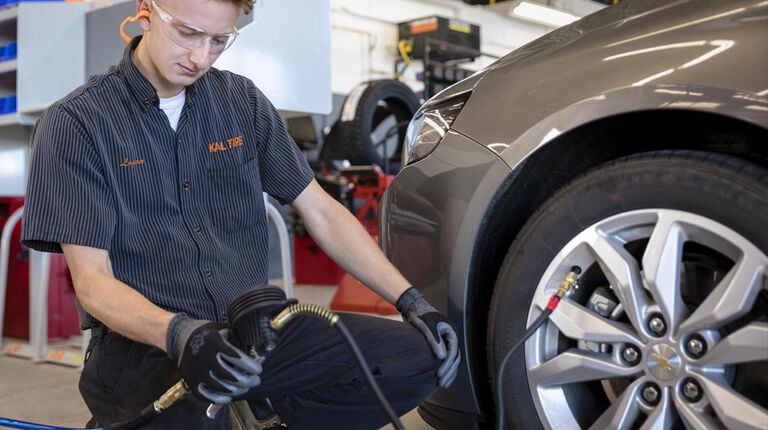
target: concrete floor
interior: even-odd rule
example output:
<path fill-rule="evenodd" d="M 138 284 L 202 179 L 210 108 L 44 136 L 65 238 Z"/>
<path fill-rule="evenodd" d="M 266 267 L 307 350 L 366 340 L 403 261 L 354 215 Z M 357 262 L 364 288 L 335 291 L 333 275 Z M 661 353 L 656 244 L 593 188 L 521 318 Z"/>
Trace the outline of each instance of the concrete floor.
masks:
<path fill-rule="evenodd" d="M 0 356 L 0 417 L 52 425 L 82 427 L 90 416 L 78 392 L 77 385 L 80 370 L 53 364 L 35 364 L 28 360 L 4 356 Z M 307 286 L 296 286 L 296 295 L 301 302 L 312 303 L 328 306 L 335 292 L 335 287 Z M 409 430 L 429 430 L 433 428 L 422 421 L 414 409 L 402 418 L 405 428 Z"/>

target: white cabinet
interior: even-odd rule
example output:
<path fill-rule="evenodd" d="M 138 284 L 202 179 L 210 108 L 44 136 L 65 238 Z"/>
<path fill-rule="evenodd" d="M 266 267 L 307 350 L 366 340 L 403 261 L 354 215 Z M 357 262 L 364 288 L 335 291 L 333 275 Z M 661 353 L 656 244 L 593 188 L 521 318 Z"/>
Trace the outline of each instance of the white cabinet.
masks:
<path fill-rule="evenodd" d="M 4 96 L 11 92 L 17 95 L 18 114 L 17 122 L 24 125 L 32 125 L 43 109 L 85 82 L 85 15 L 91 5 L 87 3 L 49 2 L 25 3 L 0 11 L 0 44 L 18 41 L 18 58 L 15 65 L 0 63 L 0 96 Z"/>
<path fill-rule="evenodd" d="M 0 46 L 17 41 L 17 60 L 0 62 L 0 98 L 16 94 L 17 100 L 17 111 L 0 115 L 0 196 L 24 196 L 29 159 L 29 140 L 32 126 L 45 108 L 85 82 L 85 16 L 90 7 L 90 3 L 48 2 L 32 2 L 0 10 Z"/>

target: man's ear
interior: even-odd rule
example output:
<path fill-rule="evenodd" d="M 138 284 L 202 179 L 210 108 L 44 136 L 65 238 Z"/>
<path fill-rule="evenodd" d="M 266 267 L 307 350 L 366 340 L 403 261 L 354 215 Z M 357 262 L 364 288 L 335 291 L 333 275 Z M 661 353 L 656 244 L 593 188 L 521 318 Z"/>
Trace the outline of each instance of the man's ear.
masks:
<path fill-rule="evenodd" d="M 139 20 L 139 23 L 143 30 L 145 31 L 149 30 L 149 21 L 151 0 L 137 0 L 137 15 L 134 17 Z"/>
<path fill-rule="evenodd" d="M 131 38 L 125 33 L 125 27 L 129 22 L 133 22 L 140 21 L 140 24 L 144 31 L 149 31 L 149 19 L 150 13 L 147 9 L 137 11 L 137 15 L 130 17 L 125 18 L 120 25 L 119 29 L 119 33 L 122 39 L 127 43 L 131 42 Z"/>
<path fill-rule="evenodd" d="M 149 19 L 150 15 L 150 11 L 148 9 L 144 9 L 140 11 L 139 11 L 137 15 L 136 16 L 139 20 L 140 25 L 144 31 L 148 31 L 150 26 L 150 22 Z"/>

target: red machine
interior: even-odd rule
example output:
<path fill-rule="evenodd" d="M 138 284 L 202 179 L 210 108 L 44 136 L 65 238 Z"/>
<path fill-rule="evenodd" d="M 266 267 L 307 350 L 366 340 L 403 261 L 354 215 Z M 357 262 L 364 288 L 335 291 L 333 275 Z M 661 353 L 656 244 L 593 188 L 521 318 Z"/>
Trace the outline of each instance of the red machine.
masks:
<path fill-rule="evenodd" d="M 344 271 L 324 253 L 306 232 L 298 219 L 294 232 L 296 284 L 313 284 L 340 285 L 331 303 L 331 309 L 338 311 L 368 312 L 386 315 L 397 314 L 396 309 L 385 300 L 374 293 L 349 274 Z M 317 178 L 322 187 L 350 210 L 374 239 L 378 241 L 378 204 L 386 189 L 395 177 L 387 175 L 377 166 L 357 166 L 341 169 L 338 176 L 321 176 Z"/>
<path fill-rule="evenodd" d="M 14 229 L 11 240 L 3 331 L 2 336 L 24 339 L 29 339 L 29 269 L 28 248 L 21 246 L 21 222 Z M 48 298 L 48 320 L 47 329 L 49 341 L 63 339 L 80 333 L 79 321 L 75 304 L 75 296 L 70 274 L 62 254 L 52 254 L 50 272 Z M 9 216 L 24 204 L 24 199 L 19 197 L 0 197 L 0 228 L 4 226 Z"/>

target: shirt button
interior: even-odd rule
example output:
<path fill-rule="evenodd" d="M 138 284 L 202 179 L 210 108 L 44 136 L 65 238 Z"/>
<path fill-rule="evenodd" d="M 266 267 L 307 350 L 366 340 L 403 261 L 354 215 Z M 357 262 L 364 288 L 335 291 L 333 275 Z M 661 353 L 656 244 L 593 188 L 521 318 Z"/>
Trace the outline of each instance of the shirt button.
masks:
<path fill-rule="evenodd" d="M 202 229 L 200 225 L 195 225 L 194 224 L 193 229 L 194 232 L 199 234 L 202 233 Z"/>
<path fill-rule="evenodd" d="M 205 268 L 204 273 L 207 278 L 211 278 L 213 275 L 213 271 L 210 269 L 206 269 Z"/>
<path fill-rule="evenodd" d="M 190 189 L 191 185 L 191 184 L 190 180 L 187 179 L 183 181 L 182 185 L 184 190 L 187 191 Z"/>

